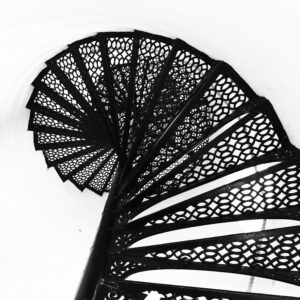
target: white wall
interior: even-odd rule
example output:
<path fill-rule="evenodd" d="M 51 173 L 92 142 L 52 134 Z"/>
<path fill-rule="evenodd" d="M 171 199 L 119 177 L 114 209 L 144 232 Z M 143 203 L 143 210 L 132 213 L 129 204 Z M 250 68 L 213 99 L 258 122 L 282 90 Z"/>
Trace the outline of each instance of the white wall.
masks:
<path fill-rule="evenodd" d="M 72 299 L 80 279 L 105 200 L 88 191 L 82 193 L 69 183 L 63 184 L 53 169 L 47 170 L 42 154 L 34 151 L 31 133 L 26 131 L 29 112 L 24 108 L 31 91 L 30 83 L 43 66 L 43 62 L 62 49 L 66 44 L 99 31 L 135 28 L 181 38 L 215 58 L 221 59 L 231 64 L 254 89 L 257 93 L 263 95 L 271 100 L 292 141 L 300 148 L 300 104 L 299 85 L 300 63 L 299 58 L 300 2 L 295 0 L 253 0 L 249 1 L 231 0 L 205 0 L 133 0 L 129 1 L 113 0 L 54 0 L 50 1 L 32 0 L 1 0 L 0 5 L 0 164 L 0 233 L 2 243 L 0 249 L 0 299 L 61 300 Z"/>

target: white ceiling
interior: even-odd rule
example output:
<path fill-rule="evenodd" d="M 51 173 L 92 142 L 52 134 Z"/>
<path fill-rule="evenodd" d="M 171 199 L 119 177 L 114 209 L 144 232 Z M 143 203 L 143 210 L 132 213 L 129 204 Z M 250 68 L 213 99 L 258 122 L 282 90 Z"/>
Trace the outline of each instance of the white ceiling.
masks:
<path fill-rule="evenodd" d="M 43 66 L 43 62 L 62 49 L 66 44 L 99 31 L 136 28 L 183 39 L 213 57 L 226 61 L 235 68 L 257 93 L 271 100 L 293 143 L 300 147 L 300 101 L 299 86 L 300 62 L 299 58 L 300 48 L 300 1 L 254 0 L 249 1 L 231 0 L 150 0 L 106 0 L 54 0 L 50 1 L 30 0 L 0 0 L 0 36 L 1 40 L 0 55 L 0 183 L 0 232 L 3 243 L 0 248 L 0 298 L 6 300 L 23 299 L 64 300 L 73 298 L 83 270 L 104 203 L 103 199 L 88 191 L 81 193 L 70 183 L 63 184 L 53 169 L 47 170 L 42 154 L 34 151 L 31 133 L 26 131 L 29 114 L 25 107 L 32 89 L 30 84 Z"/>

